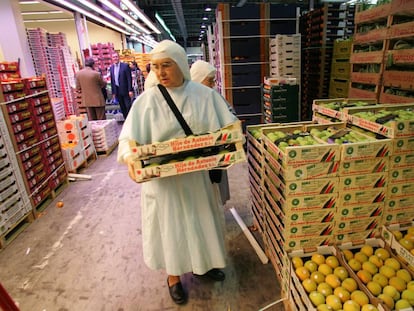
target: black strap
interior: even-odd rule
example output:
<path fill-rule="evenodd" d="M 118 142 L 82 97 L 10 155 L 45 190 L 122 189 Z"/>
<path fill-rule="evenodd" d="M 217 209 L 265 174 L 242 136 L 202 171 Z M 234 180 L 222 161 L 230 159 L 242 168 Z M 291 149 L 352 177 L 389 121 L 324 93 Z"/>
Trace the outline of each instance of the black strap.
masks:
<path fill-rule="evenodd" d="M 158 84 L 158 87 L 166 100 L 169 106 L 173 112 L 183 129 L 186 135 L 193 135 L 193 133 L 191 129 L 185 120 L 172 99 L 166 88 L 160 84 Z"/>

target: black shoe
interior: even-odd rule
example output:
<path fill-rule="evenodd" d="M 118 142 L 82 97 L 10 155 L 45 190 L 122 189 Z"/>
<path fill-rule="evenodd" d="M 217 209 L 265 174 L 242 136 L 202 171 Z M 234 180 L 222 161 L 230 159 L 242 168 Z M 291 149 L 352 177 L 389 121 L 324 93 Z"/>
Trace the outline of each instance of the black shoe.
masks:
<path fill-rule="evenodd" d="M 205 277 L 210 279 L 214 281 L 224 281 L 225 277 L 225 273 L 218 269 L 215 268 L 208 271 L 208 272 L 202 275 L 193 274 L 196 276 L 199 277 Z"/>
<path fill-rule="evenodd" d="M 167 279 L 167 286 L 169 290 L 169 293 L 173 301 L 177 304 L 183 304 L 185 303 L 187 298 L 184 290 L 182 286 L 181 282 L 179 282 L 170 287 L 168 281 L 168 277 Z"/>

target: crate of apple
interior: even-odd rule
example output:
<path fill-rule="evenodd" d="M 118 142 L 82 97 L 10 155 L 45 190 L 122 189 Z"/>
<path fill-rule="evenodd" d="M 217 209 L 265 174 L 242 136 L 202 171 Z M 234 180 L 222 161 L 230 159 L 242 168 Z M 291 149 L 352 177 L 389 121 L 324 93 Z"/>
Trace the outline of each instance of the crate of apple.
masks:
<path fill-rule="evenodd" d="M 406 267 L 392 254 L 390 250 L 384 247 L 378 247 L 366 244 L 360 248 L 354 249 L 346 249 L 342 250 L 343 255 L 351 271 L 351 275 L 355 274 L 358 279 L 373 297 L 380 299 L 385 309 L 392 310 L 405 310 L 403 311 L 413 310 L 414 302 L 414 284 L 412 272 Z"/>
<path fill-rule="evenodd" d="M 309 257 L 300 257 L 296 256 L 292 257 L 292 263 L 295 274 L 300 281 L 303 287 L 306 292 L 311 303 L 319 311 L 335 310 L 352 311 L 374 311 L 378 310 L 373 301 L 372 304 L 369 297 L 364 291 L 360 289 L 357 281 L 351 277 L 347 268 L 342 265 L 340 260 L 334 255 L 325 255 L 316 253 Z"/>
<path fill-rule="evenodd" d="M 310 145 L 319 144 L 310 133 L 301 131 L 302 130 L 296 130 L 291 133 L 290 132 L 276 131 L 271 132 L 267 132 L 266 135 L 279 149 L 283 150 L 287 147 L 296 146 L 306 146 Z"/>
<path fill-rule="evenodd" d="M 312 135 L 330 144 L 334 143 L 339 144 L 354 143 L 375 140 L 374 138 L 362 134 L 347 128 L 338 130 L 333 128 L 329 128 L 323 129 L 313 128 L 310 132 Z"/>

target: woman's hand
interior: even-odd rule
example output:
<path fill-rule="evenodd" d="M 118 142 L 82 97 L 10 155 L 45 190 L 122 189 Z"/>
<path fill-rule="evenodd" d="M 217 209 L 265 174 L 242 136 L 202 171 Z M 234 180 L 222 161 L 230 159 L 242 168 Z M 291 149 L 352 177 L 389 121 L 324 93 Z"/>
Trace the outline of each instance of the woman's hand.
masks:
<path fill-rule="evenodd" d="M 127 157 L 125 162 L 126 162 L 128 169 L 128 173 L 130 178 L 134 181 L 136 181 L 135 176 L 135 171 L 134 166 L 135 160 L 134 162 L 134 158 L 132 155 Z"/>

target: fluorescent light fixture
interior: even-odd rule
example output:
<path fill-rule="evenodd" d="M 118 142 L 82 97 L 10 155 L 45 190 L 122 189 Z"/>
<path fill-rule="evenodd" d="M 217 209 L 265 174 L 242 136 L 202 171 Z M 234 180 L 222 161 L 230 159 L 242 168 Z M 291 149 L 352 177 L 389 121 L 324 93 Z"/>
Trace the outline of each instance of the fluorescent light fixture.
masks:
<path fill-rule="evenodd" d="M 131 34 L 123 29 L 122 29 L 95 15 L 78 6 L 66 1 L 67 0 L 53 0 L 54 3 L 57 3 L 75 12 L 79 12 L 79 13 L 107 26 L 119 32 L 123 33 L 127 35 Z"/>
<path fill-rule="evenodd" d="M 20 1 L 19 3 L 23 5 L 25 5 L 28 4 L 26 5 L 33 4 L 38 4 L 39 2 L 40 1 L 32 0 L 28 0 L 24 1 Z"/>
<path fill-rule="evenodd" d="M 123 4 L 125 4 L 126 7 L 134 13 L 149 27 L 156 33 L 159 34 L 161 34 L 160 30 L 155 26 L 152 22 L 142 11 L 142 10 L 135 5 L 129 0 L 121 0 Z"/>
<path fill-rule="evenodd" d="M 150 34 L 150 31 L 141 25 L 129 15 L 127 14 L 108 0 L 98 0 L 102 3 L 107 6 L 113 11 L 120 15 L 125 19 L 128 20 L 135 26 L 144 33 L 146 34 Z"/>
<path fill-rule="evenodd" d="M 74 21 L 74 18 L 59 18 L 55 19 L 42 19 L 28 20 L 24 20 L 24 23 L 29 23 L 46 22 L 59 22 Z"/>
<path fill-rule="evenodd" d="M 52 11 L 35 11 L 21 12 L 22 15 L 37 15 L 54 14 L 58 14 L 63 13 L 63 11 L 59 11 L 56 10 Z"/>
<path fill-rule="evenodd" d="M 167 25 L 165 23 L 161 16 L 157 13 L 155 13 L 155 17 L 161 25 L 174 41 L 176 41 L 175 37 L 174 36 L 171 32 Z"/>
<path fill-rule="evenodd" d="M 117 18 L 109 14 L 100 7 L 86 0 L 79 0 L 77 1 L 88 7 L 94 11 L 106 17 L 116 23 L 120 26 L 123 27 L 128 30 L 132 33 L 139 34 L 141 34 L 142 33 L 134 29 Z"/>

